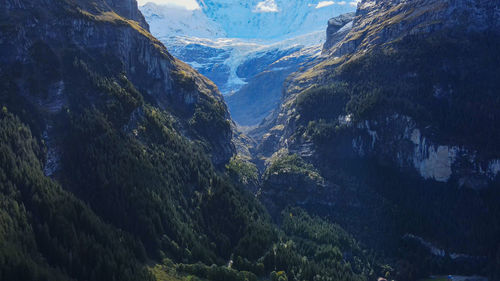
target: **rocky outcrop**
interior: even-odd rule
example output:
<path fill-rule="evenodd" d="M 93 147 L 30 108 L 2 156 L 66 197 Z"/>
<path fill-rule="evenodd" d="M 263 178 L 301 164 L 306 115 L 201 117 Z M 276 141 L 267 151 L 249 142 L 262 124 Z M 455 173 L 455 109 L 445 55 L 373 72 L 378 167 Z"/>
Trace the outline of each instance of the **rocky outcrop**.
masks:
<path fill-rule="evenodd" d="M 106 0 L 111 9 L 121 16 L 125 18 L 133 20 L 139 23 L 144 29 L 149 30 L 149 26 L 145 19 L 143 15 L 138 8 L 138 4 L 136 0 Z"/>
<path fill-rule="evenodd" d="M 353 21 L 356 13 L 347 13 L 349 14 L 344 14 L 337 17 L 333 18 L 328 21 L 328 25 L 326 33 L 327 35 L 326 41 L 323 47 L 323 53 L 330 49 L 342 40 L 348 33 L 352 29 Z"/>
<path fill-rule="evenodd" d="M 359 3 L 353 24 L 353 28 L 342 42 L 337 46 L 330 50 L 334 56 L 340 56 L 368 49 L 374 46 L 399 39 L 407 35 L 428 33 L 452 27 L 461 26 L 470 31 L 494 30 L 500 28 L 500 4 L 496 1 L 476 0 L 419 0 L 415 1 L 407 0 L 364 0 Z"/>
<path fill-rule="evenodd" d="M 349 124 L 355 127 L 352 137 L 352 148 L 360 157 L 375 157 L 381 160 L 388 160 L 403 168 L 407 168 L 416 171 L 422 178 L 442 182 L 446 182 L 453 179 L 461 186 L 471 188 L 479 188 L 487 186 L 488 182 L 494 180 L 500 172 L 496 169 L 499 159 L 485 159 L 480 157 L 478 152 L 459 146 L 442 143 L 437 143 L 426 137 L 427 133 L 425 129 L 418 128 L 414 120 L 410 117 L 395 114 L 380 119 L 361 122 L 357 124 Z"/>

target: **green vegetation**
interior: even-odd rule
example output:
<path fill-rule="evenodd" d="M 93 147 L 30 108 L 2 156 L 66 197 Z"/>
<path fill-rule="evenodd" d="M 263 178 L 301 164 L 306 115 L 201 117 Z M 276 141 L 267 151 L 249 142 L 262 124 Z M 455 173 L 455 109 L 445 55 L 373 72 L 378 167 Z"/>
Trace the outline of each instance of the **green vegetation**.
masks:
<path fill-rule="evenodd" d="M 73 33 L 72 25 L 55 26 L 53 32 L 62 35 L 54 42 L 26 31 L 28 49 L 24 63 L 3 64 L 0 72 L 0 221 L 0 280 L 83 280 L 87 281 L 168 280 L 253 281 L 264 279 L 299 281 L 329 280 L 333 281 L 366 280 L 369 266 L 358 246 L 339 228 L 309 217 L 301 210 L 291 222 L 285 218 L 285 232 L 273 224 L 266 210 L 245 187 L 260 184 L 256 166 L 235 157 L 227 163 L 231 150 L 231 125 L 224 100 L 215 94 L 215 87 L 169 56 L 156 39 L 137 24 L 110 10 L 110 5 L 101 1 L 65 0 L 56 3 L 41 15 L 36 8 L 26 12 L 43 23 L 52 16 L 55 21 L 73 19 L 84 26 L 91 25 L 96 38 L 112 37 L 114 30 L 131 32 L 132 50 L 148 52 L 148 43 L 160 54 L 152 60 L 162 59 L 170 72 L 160 79 L 149 72 L 149 66 L 133 58 L 125 63 L 113 47 L 125 43 L 113 37 L 106 48 L 77 44 L 61 33 Z M 297 156 L 286 156 L 273 164 L 270 172 L 289 172 L 317 181 L 321 180 L 319 173 Z M 50 179 L 43 173 L 47 163 L 56 164 Z M 160 88 L 169 79 L 170 87 Z M 321 240 L 313 235 L 322 232 Z"/>
<path fill-rule="evenodd" d="M 87 64 L 74 60 L 72 71 L 80 71 L 80 78 L 87 77 L 88 81 L 80 82 L 102 93 L 91 107 L 75 87 L 74 96 L 69 97 L 75 103 L 58 114 L 54 129 L 61 148 L 61 168 L 57 176 L 65 189 L 70 190 L 88 206 L 42 174 L 42 161 L 45 155 L 35 139 L 30 136 L 29 129 L 5 109 L 2 113 L 0 141 L 12 145 L 7 155 L 2 145 L 1 167 L 11 167 L 10 163 L 27 163 L 19 170 L 2 170 L 0 178 L 27 181 L 18 185 L 2 187 L 2 203 L 13 207 L 2 208 L 4 234 L 8 236 L 0 246 L 0 277 L 24 276 L 23 280 L 148 280 L 153 275 L 156 280 L 180 281 L 189 280 L 231 280 L 252 281 L 268 277 L 274 280 L 364 280 L 373 271 L 358 244 L 341 228 L 316 218 L 311 218 L 303 210 L 291 209 L 284 212 L 282 231 L 272 225 L 264 210 L 253 196 L 231 182 L 242 184 L 258 178 L 255 166 L 235 158 L 227 164 L 227 171 L 233 181 L 220 175 L 214 168 L 201 147 L 176 133 L 174 118 L 167 112 L 147 104 L 141 94 L 122 76 L 106 78 L 93 72 Z M 318 179 L 320 174 L 295 154 L 279 158 L 272 166 L 271 172 L 287 171 Z M 163 263 L 149 267 L 149 273 L 141 266 L 150 258 L 158 260 L 163 259 Z M 31 191 L 23 189 L 33 183 L 42 193 L 30 200 Z M 19 158 L 24 154 L 14 154 L 20 149 L 28 152 L 27 159 Z M 231 267 L 224 266 L 230 258 L 233 262 Z M 26 194 L 17 199 L 16 193 Z"/>
<path fill-rule="evenodd" d="M 330 85 L 308 90 L 298 96 L 296 103 L 302 124 L 306 126 L 311 121 L 333 123 L 329 126 L 322 125 L 314 133 L 321 136 L 330 134 L 321 130 L 334 130 L 336 119 L 339 115 L 347 113 L 352 115 L 354 121 L 375 118 L 386 113 L 391 114 L 395 112 L 412 117 L 421 126 L 431 125 L 437 140 L 458 145 L 470 146 L 478 150 L 487 157 L 500 157 L 500 152 L 497 144 L 500 140 L 500 132 L 497 128 L 495 120 L 499 119 L 500 98 L 497 94 L 497 88 L 500 60 L 496 46 L 500 43 L 497 36 L 486 34 L 465 34 L 459 30 L 449 30 L 425 38 L 410 36 L 386 46 L 375 49 L 358 58 L 352 59 L 335 70 Z"/>
<path fill-rule="evenodd" d="M 276 243 L 271 251 L 264 257 L 263 262 L 266 268 L 278 272 L 276 281 L 280 279 L 279 272 L 285 272 L 287 280 L 365 280 L 369 277 L 373 278 L 374 272 L 366 257 L 367 256 L 354 239 L 338 226 L 327 222 L 319 218 L 309 216 L 303 209 L 289 208 L 282 212 L 282 229 L 284 233 L 280 243 Z"/>
<path fill-rule="evenodd" d="M 417 37 L 409 37 L 395 44 L 394 51 L 380 50 L 347 65 L 341 71 L 340 76 L 351 83 L 362 84 L 378 84 L 380 88 L 377 101 L 369 103 L 374 111 L 387 110 L 394 110 L 412 117 L 420 124 L 431 125 L 438 133 L 436 137 L 449 143 L 471 146 L 479 150 L 488 157 L 500 157 L 498 145 L 500 134 L 495 121 L 499 119 L 500 98 L 497 89 L 500 70 L 500 58 L 496 47 L 500 42 L 497 36 L 486 34 L 464 34 L 459 31 L 453 30 L 443 34 L 437 34 L 423 40 Z M 361 118 L 365 117 L 363 112 L 354 110 L 371 98 L 373 94 L 368 91 L 359 93 L 357 99 L 348 104 L 348 111 Z"/>
<path fill-rule="evenodd" d="M 233 156 L 229 162 L 226 166 L 226 170 L 228 175 L 234 180 L 246 186 L 251 185 L 257 186 L 259 182 L 259 172 L 256 166 L 252 163 L 243 159 L 239 156 Z"/>
<path fill-rule="evenodd" d="M 270 279 L 273 281 L 288 281 L 288 278 L 285 272 L 283 271 L 277 271 L 279 272 L 273 271 L 270 275 Z"/>
<path fill-rule="evenodd" d="M 28 28 L 18 43 L 32 43 L 22 62 L 3 65 L 0 73 L 0 280 L 65 280 L 98 281 L 102 280 L 217 281 L 367 281 L 379 276 L 396 277 L 406 280 L 459 266 L 447 260 L 435 259 L 412 242 L 399 245 L 400 254 L 397 259 L 398 271 L 381 263 L 375 254 L 366 250 L 344 228 L 330 222 L 340 220 L 359 234 L 366 231 L 356 219 L 367 213 L 351 217 L 340 211 L 327 221 L 298 208 L 286 207 L 289 201 L 276 202 L 282 212 L 275 225 L 262 205 L 245 187 L 259 185 L 259 174 L 255 165 L 236 157 L 226 163 L 230 155 L 231 124 L 222 98 L 211 94 L 215 87 L 169 56 L 163 46 L 137 23 L 109 10 L 109 5 L 102 1 L 64 0 L 42 13 L 34 8 L 23 17 L 36 19 L 45 27 L 48 19 L 70 21 L 83 28 L 89 23 L 98 39 L 113 35 L 113 29 L 137 34 L 123 42 L 113 37 L 105 49 L 73 43 L 64 36 L 53 42 L 43 41 Z M 420 124 L 430 124 L 440 132 L 435 138 L 449 138 L 458 144 L 475 146 L 488 156 L 499 156 L 498 145 L 500 137 L 494 121 L 499 119 L 499 101 L 496 88 L 499 60 L 496 52 L 497 40 L 490 37 L 463 38 L 456 34 L 452 37 L 408 38 L 395 44 L 393 49 L 381 49 L 345 64 L 334 76 L 331 84 L 312 88 L 298 96 L 295 104 L 301 134 L 311 138 L 328 157 L 334 154 L 322 145 L 347 129 L 341 115 L 360 121 L 388 110 L 412 116 Z M 444 246 L 455 245 L 464 237 L 473 242 L 462 245 L 467 251 L 477 244 L 492 245 L 498 241 L 498 216 L 471 223 L 468 219 L 484 215 L 479 203 L 467 205 L 467 215 L 454 219 L 455 210 L 470 198 L 486 204 L 488 211 L 498 215 L 498 191 L 484 190 L 474 192 L 459 190 L 450 195 L 449 186 L 435 184 L 425 192 L 415 188 L 424 184 L 383 167 L 368 171 L 369 175 L 343 170 L 333 170 L 328 179 L 341 180 L 340 195 L 366 191 L 358 188 L 365 181 L 387 201 L 378 202 L 368 195 L 378 208 L 398 215 L 396 236 L 404 230 L 418 230 L 437 241 L 451 233 L 465 233 L 442 242 Z M 325 179 L 319 170 L 296 154 L 275 157 L 264 175 L 264 186 L 281 182 L 282 191 L 293 190 L 296 196 L 305 197 L 312 188 L 325 188 Z M 160 54 L 148 61 L 165 65 L 168 70 L 160 79 L 134 58 L 124 63 L 123 54 L 133 50 L 149 52 L 148 43 Z M 474 252 L 496 258 L 489 271 L 496 278 L 500 264 L 500 249 L 477 248 Z M 57 168 L 50 178 L 44 175 L 49 151 L 55 151 Z M 113 47 L 133 40 L 133 47 L 117 55 Z M 1 22 L 0 29 L 13 33 L 23 24 L 16 16 L 13 29 Z M 54 26 L 54 32 L 74 33 L 70 25 Z M 54 95 L 54 84 L 63 81 L 64 89 Z M 387 235 L 384 223 L 375 236 Z M 483 233 L 466 230 L 488 228 L 491 232 Z M 447 197 L 430 204 L 421 204 L 427 200 Z M 477 268 L 462 266 L 463 271 L 473 271 Z M 165 90 L 158 84 L 170 84 Z M 271 130 L 284 130 L 281 125 Z"/>
<path fill-rule="evenodd" d="M 369 120 L 381 121 L 395 113 L 410 116 L 420 128 L 426 128 L 427 136 L 436 142 L 466 147 L 478 151 L 480 159 L 495 159 L 499 157 L 500 131 L 498 127 L 500 100 L 498 89 L 500 58 L 497 46 L 500 42 L 497 35 L 466 33 L 461 30 L 449 30 L 427 36 L 410 36 L 374 49 L 359 57 L 348 60 L 333 71 L 329 72 L 326 85 L 314 87 L 299 94 L 295 102 L 297 129 L 295 136 L 313 140 L 320 158 L 315 164 L 326 180 L 356 193 L 355 198 L 362 201 L 367 213 L 358 217 L 355 209 L 336 209 L 332 216 L 353 234 L 371 245 L 385 245 L 381 250 L 393 252 L 397 259 L 394 264 L 398 271 L 395 276 L 402 280 L 412 280 L 433 274 L 445 274 L 449 272 L 477 273 L 482 271 L 498 278 L 498 250 L 500 229 L 497 223 L 500 213 L 497 203 L 500 197 L 495 183 L 478 191 L 459 188 L 455 182 L 443 184 L 426 181 L 387 162 L 387 159 L 367 159 L 360 161 L 346 158 L 345 147 L 351 147 L 352 137 L 358 121 Z M 394 241 L 382 242 L 385 237 L 397 237 L 407 233 L 419 234 L 445 249 L 450 248 L 486 258 L 466 261 L 457 261 L 432 256 L 422 245 L 406 242 L 395 245 Z M 356 226 L 359 219 L 385 230 L 382 234 L 375 228 L 364 230 Z M 315 206 L 307 210 L 321 213 L 320 207 Z M 378 216 L 374 222 L 371 216 Z"/>
<path fill-rule="evenodd" d="M 177 261 L 192 262 L 221 263 L 232 253 L 239 253 L 249 258 L 261 254 L 262 249 L 249 244 L 252 239 L 259 239 L 260 247 L 265 248 L 272 236 L 269 220 L 261 206 L 250 195 L 245 193 L 217 172 L 201 147 L 177 133 L 175 119 L 170 113 L 144 102 L 142 95 L 120 74 L 116 76 L 102 76 L 87 63 L 72 63 L 72 70 L 80 80 L 73 83 L 82 83 L 82 77 L 89 77 L 85 87 L 76 88 L 69 98 L 76 102 L 57 117 L 59 121 L 55 127 L 60 134 L 58 138 L 62 146 L 62 170 L 60 176 L 68 189 L 72 190 L 106 220 L 139 238 L 150 257 L 159 258 L 169 257 Z M 218 132 L 225 133 L 224 129 L 212 127 L 218 126 L 224 108 L 203 100 L 194 114 L 194 130 L 211 130 L 209 134 L 199 133 L 204 146 L 210 146 L 210 142 L 203 142 L 203 136 L 219 137 Z M 90 87 L 103 94 L 94 100 L 91 107 L 81 106 L 88 103 L 78 89 L 88 91 Z M 263 233 L 264 237 L 248 237 L 255 232 Z M 200 118 L 198 112 L 206 114 L 208 118 Z"/>
<path fill-rule="evenodd" d="M 85 204 L 63 189 L 55 182 L 43 175 L 40 159 L 43 153 L 38 141 L 33 138 L 29 129 L 10 113 L 1 112 L 0 118 L 0 203 L 0 280 L 152 280 L 140 264 L 145 261 L 146 255 L 143 247 L 129 235 L 102 222 Z"/>
<path fill-rule="evenodd" d="M 353 238 L 337 225 L 329 223 L 319 218 L 309 216 L 304 210 L 296 208 L 290 208 L 283 211 L 282 224 L 279 237 L 265 255 L 253 262 L 239 256 L 230 260 L 230 265 L 222 266 L 213 265 L 209 266 L 201 263 L 191 264 L 176 264 L 169 260 L 164 260 L 162 264 L 155 266 L 152 270 L 155 275 L 166 280 L 171 280 L 252 281 L 267 278 L 271 280 L 287 281 L 346 280 L 367 280 L 374 277 L 374 271 L 368 261 L 366 253 Z M 178 279 L 170 279 L 173 275 Z"/>
<path fill-rule="evenodd" d="M 230 139 L 230 128 L 224 103 L 209 93 L 196 93 L 191 105 L 177 102 L 170 96 L 165 97 L 166 102 L 175 105 L 168 109 L 160 108 L 153 97 L 146 95 L 124 74 L 122 62 L 110 51 L 90 55 L 87 51 L 70 47 L 60 50 L 40 42 L 30 53 L 34 68 L 6 65 L 0 74 L 0 108 L 5 108 L 0 114 L 15 114 L 26 126 L 14 117 L 2 126 L 5 136 L 0 139 L 2 151 L 12 146 L 1 160 L 2 189 L 0 195 L 6 198 L 0 225 L 8 235 L 0 244 L 0 280 L 150 280 L 150 274 L 142 267 L 148 261 L 169 258 L 179 263 L 225 264 L 232 254 L 251 262 L 264 254 L 277 237 L 265 210 L 255 198 L 214 167 L 207 152 L 226 148 Z M 52 80 L 46 80 L 35 71 L 45 59 L 54 60 L 53 68 L 65 82 L 63 109 L 50 113 L 36 102 L 45 96 L 29 96 L 42 92 Z M 53 176 L 57 182 L 44 176 L 43 169 L 49 144 L 57 148 L 58 168 Z M 17 82 L 31 76 L 35 77 L 37 87 L 32 87 L 22 95 Z M 26 148 L 17 144 L 16 139 L 9 135 L 17 132 L 20 126 L 20 139 L 28 138 Z M 21 158 L 24 151 L 30 152 L 28 164 L 17 169 L 16 165 L 25 165 Z M 54 57 L 44 57 L 43 54 L 58 54 Z M 31 127 L 34 137 L 27 134 Z"/>
<path fill-rule="evenodd" d="M 184 273 L 192 274 L 193 275 L 204 280 L 215 281 L 256 281 L 258 280 L 256 275 L 250 272 L 245 271 L 241 271 L 235 270 L 225 266 L 215 266 L 217 265 L 208 266 L 197 263 L 199 264 L 185 265 L 182 264 L 177 267 L 177 271 Z"/>
<path fill-rule="evenodd" d="M 296 108 L 301 117 L 304 122 L 308 122 L 312 120 L 318 120 L 322 119 L 327 120 L 332 120 L 336 119 L 345 112 L 345 105 L 348 101 L 349 97 L 351 93 L 349 88 L 344 84 L 334 84 L 334 85 L 318 87 L 310 89 L 299 95 L 296 100 Z"/>
<path fill-rule="evenodd" d="M 189 120 L 189 125 L 193 131 L 192 134 L 202 141 L 200 143 L 206 151 L 210 153 L 219 148 L 220 140 L 226 137 L 231 133 L 231 128 L 230 121 L 226 119 L 227 109 L 223 101 L 212 98 L 199 101 L 196 105 L 193 116 Z"/>
<path fill-rule="evenodd" d="M 312 180 L 317 182 L 321 182 L 322 178 L 318 171 L 314 167 L 314 166 L 306 162 L 299 156 L 295 154 L 288 154 L 277 158 L 273 160 L 271 164 L 267 169 L 264 175 L 264 179 L 268 179 L 273 175 L 289 174 L 302 175 Z"/>

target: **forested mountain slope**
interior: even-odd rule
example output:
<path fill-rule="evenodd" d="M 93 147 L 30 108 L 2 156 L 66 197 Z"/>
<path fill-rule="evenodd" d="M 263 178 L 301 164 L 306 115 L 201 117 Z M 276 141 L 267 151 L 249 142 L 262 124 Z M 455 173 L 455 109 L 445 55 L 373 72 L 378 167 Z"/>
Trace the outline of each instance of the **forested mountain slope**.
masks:
<path fill-rule="evenodd" d="M 151 36 L 134 1 L 4 1 L 2 8 L 1 99 L 4 112 L 2 118 L 5 134 L 15 134 L 16 138 L 5 135 L 1 145 L 5 150 L 2 166 L 7 181 L 2 183 L 5 200 L 18 202 L 24 223 L 34 230 L 25 235 L 35 243 L 28 250 L 38 252 L 47 267 L 76 279 L 123 280 L 105 255 L 120 257 L 135 266 L 141 260 L 168 256 L 187 260 L 214 262 L 230 254 L 253 222 L 266 221 L 266 216 L 257 204 L 217 175 L 214 165 L 224 166 L 233 153 L 229 115 L 218 91 L 212 83 L 181 62 L 170 56 L 161 43 Z M 225 205 L 233 211 L 224 216 L 228 219 L 242 214 L 256 212 L 255 217 L 249 215 L 234 221 L 233 227 L 223 226 L 224 222 L 217 220 L 217 212 L 225 212 L 224 206 L 209 212 L 214 206 Z M 105 253 L 93 253 L 102 264 L 92 265 L 84 253 L 95 248 Z M 70 256 L 81 260 L 61 264 L 66 258 L 58 256 L 58 246 Z M 135 242 L 120 246 L 119 229 L 126 232 L 125 238 Z M 23 264 L 22 257 L 17 264 L 8 264 L 5 274 Z M 19 253 L 14 248 L 5 258 L 8 263 L 15 263 L 11 256 Z M 84 237 L 85 230 L 96 236 L 97 243 Z M 27 265 L 28 273 L 37 279 L 37 269 Z M 39 211 L 32 201 L 48 206 L 46 211 Z M 8 238 L 4 246 L 15 246 Z M 89 267 L 98 271 L 94 277 Z M 77 220 L 89 221 L 81 226 Z M 224 190 L 224 196 L 213 196 Z M 33 192 L 42 193 L 33 199 Z M 59 206 L 57 200 L 68 204 Z M 128 265 L 117 261 L 119 267 Z M 19 239 L 14 232 L 11 239 Z M 135 281 L 140 277 L 129 276 Z M 135 274 L 143 274 L 137 268 Z"/>
<path fill-rule="evenodd" d="M 339 223 L 363 242 L 391 253 L 398 261 L 401 280 L 411 279 L 428 274 L 447 274 L 451 271 L 497 275 L 500 231 L 498 203 L 500 199 L 499 164 L 499 112 L 500 98 L 497 82 L 500 77 L 499 31 L 500 8 L 497 1 L 370 1 L 360 1 L 352 28 L 343 39 L 328 37 L 324 52 L 328 58 L 305 70 L 294 73 L 288 79 L 280 110 L 252 133 L 261 140 L 259 157 L 269 164 L 265 174 L 261 197 L 271 211 L 278 213 L 286 205 L 300 205 L 309 211 L 328 217 Z"/>

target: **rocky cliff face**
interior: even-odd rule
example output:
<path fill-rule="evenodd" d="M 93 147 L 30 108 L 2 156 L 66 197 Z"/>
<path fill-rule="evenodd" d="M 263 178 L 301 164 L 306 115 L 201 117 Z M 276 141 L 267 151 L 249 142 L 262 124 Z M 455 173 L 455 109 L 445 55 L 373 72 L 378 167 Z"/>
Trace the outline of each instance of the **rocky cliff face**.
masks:
<path fill-rule="evenodd" d="M 138 10 L 137 5 L 137 0 L 110 0 L 106 2 L 110 7 L 114 11 L 121 16 L 135 21 L 139 23 L 144 29 L 149 30 L 149 26 L 144 17 L 142 13 Z"/>
<path fill-rule="evenodd" d="M 212 103 L 222 107 L 224 119 L 229 120 L 229 115 L 222 101 L 222 97 L 213 83 L 197 73 L 190 67 L 171 56 L 160 42 L 149 34 L 148 26 L 138 9 L 136 1 L 99 1 L 94 5 L 89 5 L 87 1 L 16 1 L 7 0 L 2 11 L 2 19 L 19 19 L 19 21 L 3 21 L 0 33 L 2 53 L 0 57 L 2 64 L 2 74 L 7 74 L 17 68 L 21 72 L 12 80 L 20 95 L 31 101 L 42 110 L 54 114 L 70 104 L 67 93 L 72 90 L 65 68 L 66 60 L 90 57 L 114 60 L 115 67 L 112 71 L 116 73 L 122 71 L 124 76 L 141 92 L 147 95 L 161 108 L 168 109 L 178 117 L 179 124 L 188 132 L 188 120 L 202 103 Z M 212 145 L 214 163 L 222 164 L 232 156 L 231 132 L 228 124 L 220 134 L 205 136 Z M 34 73 L 32 67 L 41 65 L 45 68 L 42 72 Z M 42 9 L 46 5 L 51 9 Z"/>
<path fill-rule="evenodd" d="M 347 34 L 351 30 L 353 23 L 354 18 L 356 13 L 349 13 L 330 19 L 328 22 L 327 32 L 326 30 L 327 36 L 326 41 L 323 47 L 323 50 L 326 51 L 332 48 L 336 44 L 340 42 Z"/>
<path fill-rule="evenodd" d="M 255 133 L 259 137 L 258 133 L 281 124 L 286 124 L 280 132 L 272 131 L 263 138 L 263 147 L 269 147 L 266 151 L 277 151 L 281 147 L 289 146 L 295 132 L 297 115 L 294 103 L 298 94 L 315 85 L 332 83 L 336 78 L 331 74 L 362 54 L 388 43 L 415 34 L 437 33 L 441 30 L 452 27 L 471 32 L 487 32 L 499 29 L 499 4 L 488 1 L 473 2 L 469 1 L 424 1 L 420 4 L 415 1 L 361 1 L 350 30 L 349 17 L 340 17 L 330 20 L 327 42 L 323 48 L 329 57 L 306 70 L 296 73 L 289 77 L 280 112 L 269 118 Z M 427 139 L 424 127 L 413 126 L 415 122 L 410 119 L 404 127 L 387 121 L 385 126 L 379 124 L 380 120 L 392 119 L 394 115 L 387 115 L 373 120 L 364 120 L 352 121 L 354 127 L 364 128 L 370 139 L 359 145 L 355 134 L 352 141 L 354 150 L 361 155 L 369 153 L 380 140 L 380 134 L 399 140 L 401 136 L 417 145 L 416 150 L 410 149 L 406 160 L 399 159 L 403 152 L 396 150 L 392 151 L 394 161 L 402 166 L 413 166 L 423 177 L 440 181 L 447 181 L 454 176 L 460 178 L 464 175 L 460 182 L 477 182 L 465 175 L 475 175 L 484 180 L 493 180 L 497 174 L 496 164 L 498 160 L 494 158 L 481 159 L 474 147 L 467 148 Z M 432 93 L 437 100 L 443 91 L 440 86 L 436 85 Z M 382 141 L 380 146 L 393 148 L 394 143 Z M 378 130 L 371 130 L 369 124 L 378 124 Z M 411 139 L 413 129 L 420 139 Z M 388 128 L 392 131 L 381 133 L 380 128 Z M 393 127 L 399 127 L 400 132 L 393 131 Z M 348 111 L 345 116 L 339 116 L 339 120 L 349 115 Z M 347 22 L 343 27 L 338 26 Z"/>
<path fill-rule="evenodd" d="M 365 50 L 377 45 L 396 40 L 411 34 L 423 34 L 433 32 L 447 28 L 460 26 L 469 31 L 479 31 L 500 28 L 499 20 L 500 8 L 498 3 L 494 1 L 452 0 L 438 0 L 406 1 L 364 0 L 359 3 L 352 30 L 343 42 L 331 50 L 335 56 L 340 56 L 361 50 Z"/>
<path fill-rule="evenodd" d="M 422 132 L 411 117 L 395 114 L 378 120 L 370 120 L 350 125 L 357 126 L 352 141 L 352 148 L 358 156 L 367 157 L 378 157 L 392 162 L 403 168 L 414 170 L 423 178 L 440 182 L 456 181 L 462 187 L 478 189 L 488 186 L 489 182 L 493 181 L 499 173 L 498 159 L 483 159 L 478 152 L 466 147 L 434 142 L 425 137 L 429 134 L 424 128 Z"/>

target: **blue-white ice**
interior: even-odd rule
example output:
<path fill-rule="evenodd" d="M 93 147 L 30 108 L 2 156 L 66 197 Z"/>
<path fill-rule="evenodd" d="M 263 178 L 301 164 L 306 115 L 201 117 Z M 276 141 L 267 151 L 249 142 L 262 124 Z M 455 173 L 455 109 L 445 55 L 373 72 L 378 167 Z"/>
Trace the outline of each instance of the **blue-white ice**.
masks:
<path fill-rule="evenodd" d="M 316 46 L 318 51 L 325 40 L 327 23 L 330 18 L 345 13 L 355 11 L 357 2 L 339 1 L 299 0 L 190 0 L 190 7 L 177 5 L 179 0 L 150 0 L 164 5 L 149 3 L 139 7 L 150 25 L 151 33 L 164 43 L 172 54 L 186 62 L 213 80 L 225 95 L 238 90 L 246 82 L 245 78 L 237 75 L 237 68 L 247 60 L 257 56 L 261 56 L 271 52 L 301 47 L 311 51 L 310 46 Z M 192 1 L 197 1 L 197 7 L 193 8 Z M 169 5 L 163 3 L 174 3 Z"/>

